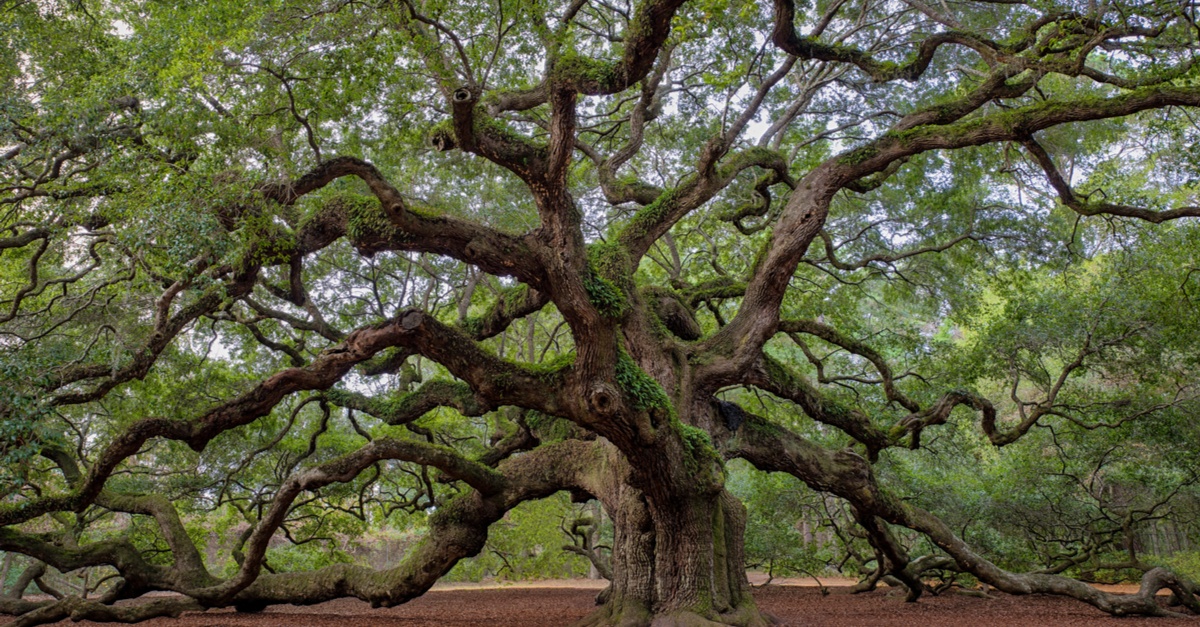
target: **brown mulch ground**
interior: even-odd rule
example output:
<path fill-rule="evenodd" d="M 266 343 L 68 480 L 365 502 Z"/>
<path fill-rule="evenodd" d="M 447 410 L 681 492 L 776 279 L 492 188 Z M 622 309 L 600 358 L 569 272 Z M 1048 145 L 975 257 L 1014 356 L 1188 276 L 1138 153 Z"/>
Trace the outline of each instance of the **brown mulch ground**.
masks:
<path fill-rule="evenodd" d="M 936 597 L 925 596 L 916 604 L 903 603 L 903 597 L 884 590 L 858 595 L 847 594 L 844 588 L 834 588 L 831 595 L 823 597 L 815 587 L 771 586 L 755 592 L 760 607 L 795 627 L 883 627 L 994 626 L 1200 627 L 1200 619 L 1114 618 L 1077 601 L 1045 595 L 1017 597 L 996 593 L 988 599 L 949 594 Z M 226 610 L 186 615 L 178 619 L 158 619 L 141 624 L 156 627 L 442 627 L 556 627 L 569 624 L 592 610 L 596 589 L 563 587 L 511 587 L 507 588 L 434 590 L 403 606 L 377 610 L 358 600 L 340 600 L 309 607 L 273 606 L 258 614 L 239 614 Z M 89 622 L 73 623 L 65 621 L 58 626 L 97 625 Z"/>

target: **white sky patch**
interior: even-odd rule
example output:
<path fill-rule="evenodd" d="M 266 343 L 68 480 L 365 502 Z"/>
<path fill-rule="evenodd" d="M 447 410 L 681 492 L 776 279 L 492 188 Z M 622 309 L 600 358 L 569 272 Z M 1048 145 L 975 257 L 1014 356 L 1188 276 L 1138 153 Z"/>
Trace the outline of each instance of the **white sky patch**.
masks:
<path fill-rule="evenodd" d="M 117 19 L 112 21 L 112 26 L 110 33 L 117 37 L 124 39 L 128 39 L 132 37 L 135 31 L 127 21 Z"/>

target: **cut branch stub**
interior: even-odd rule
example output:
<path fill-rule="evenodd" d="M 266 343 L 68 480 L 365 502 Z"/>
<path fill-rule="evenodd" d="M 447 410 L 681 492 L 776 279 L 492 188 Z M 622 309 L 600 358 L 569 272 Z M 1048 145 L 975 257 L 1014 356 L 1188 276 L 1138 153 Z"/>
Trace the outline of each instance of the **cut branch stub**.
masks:
<path fill-rule="evenodd" d="M 468 87 L 461 87 L 454 91 L 452 98 L 455 103 L 462 103 L 473 102 L 475 99 L 474 93 Z"/>
<path fill-rule="evenodd" d="M 410 331 L 420 327 L 424 320 L 424 314 L 419 311 L 410 311 L 401 316 L 400 323 L 403 329 Z"/>
<path fill-rule="evenodd" d="M 598 382 L 593 385 L 588 394 L 587 401 L 589 409 L 595 413 L 603 417 L 611 417 L 617 413 L 620 405 L 620 392 L 613 386 L 605 382 Z"/>

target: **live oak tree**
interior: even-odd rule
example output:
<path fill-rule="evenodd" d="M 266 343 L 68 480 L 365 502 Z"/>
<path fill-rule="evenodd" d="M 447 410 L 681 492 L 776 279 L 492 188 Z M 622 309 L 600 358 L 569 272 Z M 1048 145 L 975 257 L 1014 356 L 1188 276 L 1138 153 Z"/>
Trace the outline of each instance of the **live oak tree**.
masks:
<path fill-rule="evenodd" d="M 1001 569 L 935 514 L 889 487 L 880 468 L 923 449 L 943 431 L 968 425 L 998 449 L 1052 426 L 1090 431 L 1171 419 L 1194 405 L 1197 182 L 1197 5 L 1186 2 L 740 2 L 675 0 L 536 2 L 9 2 L 0 13 L 4 89 L 0 109 L 0 206 L 3 210 L 0 427 L 4 463 L 0 547 L 61 571 L 104 567 L 99 595 L 0 601 L 19 626 L 72 618 L 123 622 L 211 607 L 314 603 L 350 595 L 387 607 L 412 599 L 485 544 L 489 526 L 518 504 L 567 490 L 577 500 L 597 499 L 614 522 L 610 586 L 583 625 L 765 625 L 771 618 L 756 607 L 744 576 L 745 509 L 724 487 L 729 459 L 790 476 L 847 503 L 884 576 L 920 597 L 926 568 L 954 568 L 1006 592 L 1066 594 L 1112 614 L 1163 615 L 1158 589 L 1199 613 L 1192 582 L 1147 564 L 1138 595 L 1109 594 L 1062 575 L 1074 562 L 1027 574 Z M 342 563 L 307 569 L 271 565 L 271 540 L 314 541 L 408 513 L 428 512 L 428 532 L 395 567 L 379 571 Z M 222 513 L 232 567 L 214 570 L 200 522 Z M 914 560 L 898 532 L 923 535 L 937 551 Z M 180 595 L 115 604 L 160 589 Z M 972 338 L 952 337 L 973 314 Z"/>

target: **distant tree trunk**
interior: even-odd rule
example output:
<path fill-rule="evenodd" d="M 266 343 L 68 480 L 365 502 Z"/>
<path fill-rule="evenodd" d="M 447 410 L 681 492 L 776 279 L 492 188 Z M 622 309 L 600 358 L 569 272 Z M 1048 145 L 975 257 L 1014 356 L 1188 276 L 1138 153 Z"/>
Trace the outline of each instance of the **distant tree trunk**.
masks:
<path fill-rule="evenodd" d="M 596 547 L 600 544 L 601 532 L 604 516 L 604 509 L 598 501 L 592 500 L 587 507 L 591 510 L 591 518 L 593 523 L 588 532 L 591 539 L 591 546 Z M 589 579 L 598 579 L 602 578 L 600 571 L 596 566 L 594 561 L 589 561 Z"/>
<path fill-rule="evenodd" d="M 25 591 L 34 581 L 39 579 L 45 574 L 47 567 L 44 562 L 36 561 L 26 567 L 20 574 L 9 592 L 9 596 L 20 600 L 24 595 Z"/>
<path fill-rule="evenodd" d="M 3 561 L 0 564 L 0 596 L 4 596 L 7 592 L 6 588 L 13 558 L 13 552 L 5 552 Z"/>

